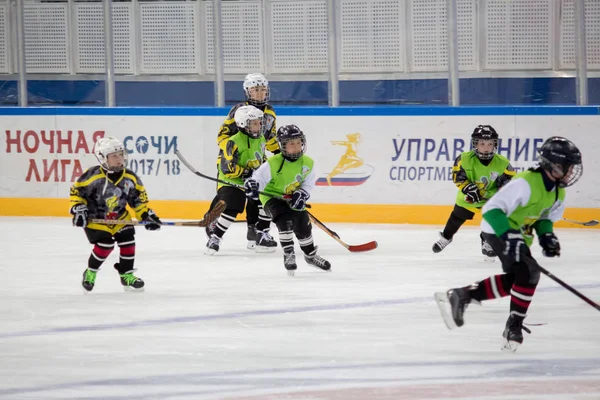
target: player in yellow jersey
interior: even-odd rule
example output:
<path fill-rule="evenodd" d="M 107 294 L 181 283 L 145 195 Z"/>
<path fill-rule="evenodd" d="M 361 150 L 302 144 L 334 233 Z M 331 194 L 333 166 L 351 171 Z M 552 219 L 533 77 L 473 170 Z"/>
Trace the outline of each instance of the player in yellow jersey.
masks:
<path fill-rule="evenodd" d="M 141 180 L 134 172 L 126 168 L 127 153 L 121 141 L 113 137 L 106 137 L 98 140 L 94 147 L 94 153 L 100 165 L 92 167 L 85 171 L 70 189 L 70 212 L 73 217 L 73 225 L 83 228 L 90 243 L 94 246 L 88 261 L 88 266 L 83 275 L 82 285 L 87 293 L 93 290 L 98 270 L 114 248 L 116 242 L 121 252 L 119 262 L 114 265 L 120 276 L 121 283 L 126 291 L 144 291 L 144 281 L 134 275 L 135 243 L 135 230 L 133 226 L 90 223 L 90 219 L 131 220 L 127 206 L 132 208 L 138 220 L 148 221 L 146 230 L 158 230 L 161 226 L 161 222 L 157 215 L 148 206 L 148 196 Z"/>
<path fill-rule="evenodd" d="M 230 110 L 225 121 L 221 126 L 217 138 L 217 143 L 221 151 L 226 151 L 227 140 L 241 131 L 236 123 L 235 118 L 236 111 L 242 107 L 247 106 L 252 106 L 263 112 L 263 122 L 262 124 L 266 150 L 276 155 L 280 151 L 276 136 L 276 114 L 274 108 L 268 103 L 270 94 L 269 82 L 263 74 L 259 73 L 251 73 L 245 76 L 243 84 L 243 89 L 245 94 L 246 100 L 234 105 Z M 276 246 L 276 243 L 266 230 L 266 238 L 263 229 L 261 233 L 257 231 L 257 224 L 264 225 L 260 222 L 270 220 L 261 208 L 254 207 L 252 202 L 248 202 L 246 208 L 247 231 L 248 249 L 257 249 L 257 241 L 268 242 L 268 247 Z M 210 238 L 214 232 L 216 222 L 206 227 L 207 236 Z M 209 210 L 212 209 L 219 199 L 216 195 L 210 206 Z"/>

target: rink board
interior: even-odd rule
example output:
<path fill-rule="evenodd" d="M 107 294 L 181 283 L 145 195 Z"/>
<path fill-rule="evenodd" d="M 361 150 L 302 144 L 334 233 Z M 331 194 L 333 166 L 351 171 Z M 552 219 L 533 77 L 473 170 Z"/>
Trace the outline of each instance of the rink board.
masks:
<path fill-rule="evenodd" d="M 580 220 L 600 218 L 600 167 L 590 151 L 600 147 L 600 115 L 597 107 L 451 107 L 299 108 L 278 107 L 277 125 L 296 123 L 306 132 L 308 143 L 307 154 L 314 158 L 319 181 L 312 195 L 313 211 L 325 221 L 346 222 L 444 224 L 457 195 L 450 173 L 454 157 L 470 147 L 470 133 L 477 124 L 492 124 L 502 137 L 499 153 L 507 156 L 519 171 L 537 163 L 536 151 L 546 138 L 553 135 L 567 136 L 579 146 L 584 155 L 584 176 L 567 194 L 567 217 Z M 4 129 L 0 151 L 0 215 L 47 216 L 67 216 L 69 185 L 87 168 L 96 164 L 92 151 L 94 140 L 102 136 L 115 136 L 123 141 L 129 154 L 129 167 L 143 179 L 154 209 L 164 218 L 201 218 L 215 192 L 215 184 L 192 174 L 178 160 L 174 152 L 178 148 L 198 170 L 216 176 L 216 133 L 228 110 L 221 108 L 0 108 L 0 116 Z"/>

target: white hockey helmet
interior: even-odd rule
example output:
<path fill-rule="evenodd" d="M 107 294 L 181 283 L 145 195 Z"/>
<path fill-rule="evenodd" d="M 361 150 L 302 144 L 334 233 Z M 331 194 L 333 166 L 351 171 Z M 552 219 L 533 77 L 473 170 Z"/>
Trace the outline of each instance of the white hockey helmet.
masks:
<path fill-rule="evenodd" d="M 264 113 L 256 107 L 252 106 L 242 106 L 237 109 L 234 115 L 234 118 L 236 125 L 239 130 L 252 137 L 257 138 L 263 134 L 264 124 L 263 117 L 264 119 Z M 250 129 L 250 122 L 256 120 L 260 120 L 260 128 L 257 132 Z"/>
<path fill-rule="evenodd" d="M 123 143 L 118 139 L 114 137 L 109 136 L 98 139 L 95 144 L 93 151 L 101 167 L 110 172 L 120 172 L 126 167 L 127 163 L 128 154 L 124 147 Z M 112 167 L 108 165 L 108 155 L 119 152 L 123 154 L 124 165 L 117 167 Z"/>
<path fill-rule="evenodd" d="M 245 78 L 243 83 L 243 87 L 246 97 L 246 101 L 250 104 L 256 106 L 263 106 L 268 102 L 270 93 L 269 85 L 268 81 L 264 75 L 260 73 L 249 73 Z M 252 98 L 250 93 L 250 89 L 258 86 L 262 86 L 266 88 L 266 93 L 263 99 L 256 99 Z"/>

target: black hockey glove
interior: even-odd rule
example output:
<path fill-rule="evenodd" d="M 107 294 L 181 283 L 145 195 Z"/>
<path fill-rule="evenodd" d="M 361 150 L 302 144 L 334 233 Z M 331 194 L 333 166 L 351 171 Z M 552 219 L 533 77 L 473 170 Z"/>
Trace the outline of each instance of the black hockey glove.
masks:
<path fill-rule="evenodd" d="M 245 168 L 240 176 L 243 180 L 250 179 L 253 174 L 254 170 L 252 169 L 247 168 L 246 170 Z"/>
<path fill-rule="evenodd" d="M 557 237 L 552 232 L 548 232 L 543 234 L 539 236 L 539 243 L 543 250 L 542 251 L 543 255 L 547 257 L 553 257 L 560 256 L 560 244 Z"/>
<path fill-rule="evenodd" d="M 290 203 L 290 208 L 297 211 L 301 211 L 305 209 L 306 205 L 307 202 L 310 197 L 309 193 L 304 190 L 300 188 L 293 192 L 292 195 Z"/>
<path fill-rule="evenodd" d="M 256 201 L 259 200 L 259 185 L 257 181 L 253 179 L 247 179 L 244 183 L 245 193 L 248 198 Z"/>
<path fill-rule="evenodd" d="M 503 254 L 509 258 L 513 263 L 521 261 L 524 255 L 528 253 L 528 248 L 520 231 L 514 230 L 509 230 L 500 237 L 504 242 L 505 246 Z"/>
<path fill-rule="evenodd" d="M 469 184 L 464 187 L 463 186 L 462 193 L 465 194 L 465 201 L 471 204 L 481 202 L 482 198 L 481 194 L 477 185 L 473 183 L 469 183 Z"/>
<path fill-rule="evenodd" d="M 71 208 L 70 212 L 73 216 L 72 222 L 74 226 L 79 227 L 85 228 L 88 223 L 88 217 L 89 213 L 88 208 L 85 204 L 77 204 Z"/>
<path fill-rule="evenodd" d="M 149 209 L 146 213 L 145 211 L 141 216 L 142 217 L 142 221 L 144 221 L 148 222 L 149 223 L 145 224 L 145 229 L 151 231 L 160 230 L 162 222 L 160 220 L 153 210 Z"/>

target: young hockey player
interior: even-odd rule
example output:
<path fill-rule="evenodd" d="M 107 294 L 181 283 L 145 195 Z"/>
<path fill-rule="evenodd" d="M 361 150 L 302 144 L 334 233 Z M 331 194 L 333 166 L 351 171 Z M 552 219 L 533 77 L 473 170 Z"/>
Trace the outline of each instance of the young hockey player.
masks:
<path fill-rule="evenodd" d="M 250 176 L 263 162 L 265 158 L 265 139 L 263 135 L 263 112 L 253 106 L 242 106 L 236 110 L 234 118 L 238 132 L 226 140 L 224 147 L 220 151 L 218 160 L 219 170 L 218 179 L 240 186 L 244 184 L 244 179 Z M 243 212 L 245 205 L 247 210 L 254 209 L 257 215 L 261 214 L 256 225 L 256 251 L 263 252 L 275 252 L 276 243 L 269 234 L 269 228 L 271 220 L 265 213 L 260 202 L 249 199 L 247 206 L 244 190 L 231 186 L 219 183 L 217 194 L 217 200 L 223 200 L 226 204 L 226 209 L 219 217 L 210 233 L 207 245 L 206 254 L 212 255 L 219 251 L 221 240 L 226 231 L 234 221 L 239 213 Z"/>
<path fill-rule="evenodd" d="M 231 108 L 226 119 L 220 128 L 217 139 L 220 150 L 224 150 L 228 139 L 239 132 L 239 130 L 235 122 L 235 113 L 241 107 L 250 105 L 255 107 L 262 111 L 264 115 L 263 126 L 263 132 L 266 143 L 265 149 L 276 155 L 279 151 L 279 147 L 276 138 L 276 116 L 275 111 L 272 106 L 268 103 L 270 93 L 268 80 L 261 73 L 250 73 L 245 78 L 243 84 L 243 89 L 246 97 L 246 101 L 235 105 Z M 256 248 L 257 239 L 261 240 L 261 247 L 256 249 L 259 252 L 264 252 L 266 247 L 274 251 L 276 243 L 267 231 L 259 235 L 257 232 L 257 225 L 259 221 L 268 219 L 262 208 L 255 207 L 255 202 L 248 202 L 246 209 L 248 249 L 252 249 Z M 215 223 L 214 223 L 206 226 L 206 232 L 209 238 L 214 231 Z M 216 195 L 208 210 L 212 209 L 218 200 Z"/>
<path fill-rule="evenodd" d="M 93 290 L 98 270 L 112 251 L 116 242 L 120 250 L 120 260 L 114 266 L 120 276 L 120 281 L 126 291 L 144 291 L 144 281 L 134 275 L 135 241 L 135 230 L 133 226 L 111 225 L 88 223 L 90 219 L 132 220 L 126 207 L 128 204 L 135 212 L 137 219 L 150 222 L 145 226 L 147 230 L 160 230 L 161 222 L 157 215 L 148 206 L 148 199 L 146 191 L 139 177 L 132 171 L 126 168 L 127 153 L 121 141 L 113 137 L 99 138 L 94 147 L 94 153 L 100 165 L 87 169 L 70 189 L 70 212 L 73 216 L 73 225 L 83 228 L 90 243 L 94 246 L 88 261 L 88 266 L 83 275 L 82 287 L 88 292 Z"/>
<path fill-rule="evenodd" d="M 260 199 L 271 216 L 278 229 L 280 243 L 284 253 L 284 265 L 289 275 L 293 275 L 297 267 L 295 257 L 293 235 L 297 237 L 307 263 L 325 271 L 330 271 L 331 266 L 330 262 L 317 255 L 317 247 L 313 244 L 312 227 L 306 208 L 306 204 L 315 185 L 317 178 L 313 168 L 314 164 L 313 160 L 304 154 L 306 147 L 306 139 L 304 133 L 295 125 L 287 125 L 278 128 L 277 137 L 281 152 L 270 158 L 245 182 L 246 194 L 250 199 Z M 259 194 L 261 190 L 276 197 Z"/>
<path fill-rule="evenodd" d="M 463 315 L 468 304 L 511 295 L 510 312 L 503 334 L 505 340 L 504 349 L 514 352 L 523 341 L 522 330 L 530 331 L 522 325 L 540 277 L 537 261 L 533 258 L 529 248 L 533 241 L 534 230 L 537 235 L 545 257 L 560 256 L 561 248 L 558 240 L 553 231 L 553 223 L 561 219 L 564 210 L 565 188 L 572 185 L 579 180 L 583 172 L 581 153 L 573 143 L 563 137 L 550 137 L 539 150 L 539 166 L 518 174 L 483 207 L 483 220 L 481 225 L 484 238 L 490 244 L 501 260 L 504 273 L 486 279 L 473 285 L 451 289 L 444 293 L 436 293 L 435 297 L 445 322 L 449 329 L 462 326 L 464 322 Z"/>
<path fill-rule="evenodd" d="M 466 220 L 472 220 L 474 216 L 488 200 L 516 174 L 507 158 L 497 153 L 499 135 L 491 125 L 478 125 L 471 135 L 472 150 L 462 153 L 456 158 L 453 168 L 453 180 L 459 191 L 456 197 L 456 203 L 444 229 L 440 234 L 440 239 L 431 247 L 434 253 L 441 252 L 447 245 L 451 243 L 454 236 Z M 493 261 L 496 255 L 490 245 L 481 237 L 481 250 L 487 261 Z"/>

